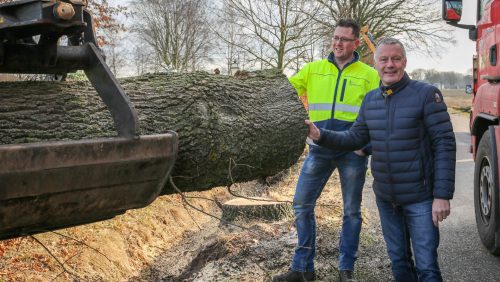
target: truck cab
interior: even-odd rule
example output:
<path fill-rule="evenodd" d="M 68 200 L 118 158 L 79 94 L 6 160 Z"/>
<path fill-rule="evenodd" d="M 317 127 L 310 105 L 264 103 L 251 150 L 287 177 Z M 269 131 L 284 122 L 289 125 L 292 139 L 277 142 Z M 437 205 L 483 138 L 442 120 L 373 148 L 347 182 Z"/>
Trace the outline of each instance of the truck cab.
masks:
<path fill-rule="evenodd" d="M 475 25 L 464 25 L 459 23 L 462 15 L 462 1 L 452 0 L 443 0 L 443 18 L 448 24 L 460 28 L 465 28 L 469 30 L 469 38 L 476 42 L 476 53 L 472 58 L 473 78 L 472 97 L 472 104 L 470 118 L 471 150 L 475 164 L 474 179 L 474 200 L 476 224 L 482 242 L 489 251 L 494 254 L 500 254 L 500 229 L 499 166 L 498 162 L 500 149 L 499 103 L 500 99 L 500 62 L 498 58 L 500 34 L 500 0 L 478 0 Z"/>

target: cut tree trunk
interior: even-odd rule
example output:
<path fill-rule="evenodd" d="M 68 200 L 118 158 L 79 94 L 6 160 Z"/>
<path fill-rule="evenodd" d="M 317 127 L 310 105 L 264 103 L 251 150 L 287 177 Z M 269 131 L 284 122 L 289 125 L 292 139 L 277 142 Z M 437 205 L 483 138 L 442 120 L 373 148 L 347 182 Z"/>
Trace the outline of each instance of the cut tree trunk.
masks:
<path fill-rule="evenodd" d="M 171 130 L 179 134 L 179 152 L 172 174 L 174 183 L 183 191 L 199 191 L 276 174 L 294 164 L 303 151 L 307 132 L 304 120 L 307 115 L 294 90 L 284 75 L 275 70 L 246 73 L 239 77 L 212 75 L 205 72 L 157 74 L 119 80 L 139 114 L 141 135 L 159 134 Z M 1 84 L 0 95 L 0 144 L 12 144 L 59 140 L 73 140 L 117 136 L 113 122 L 109 112 L 89 82 L 6 82 Z M 167 194 L 176 192 L 167 185 L 162 193 Z"/>

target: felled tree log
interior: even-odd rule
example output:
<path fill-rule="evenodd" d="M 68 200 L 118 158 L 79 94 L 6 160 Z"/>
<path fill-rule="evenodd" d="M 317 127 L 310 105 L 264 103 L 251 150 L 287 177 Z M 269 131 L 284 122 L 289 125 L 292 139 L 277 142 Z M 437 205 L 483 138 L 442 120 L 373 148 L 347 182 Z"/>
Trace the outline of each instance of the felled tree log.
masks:
<path fill-rule="evenodd" d="M 239 77 L 213 75 L 201 72 L 185 74 L 176 73 L 149 75 L 133 78 L 122 79 L 120 83 L 129 96 L 139 115 L 141 135 L 163 133 L 171 129 L 179 134 L 179 152 L 172 174 L 175 185 L 184 191 L 199 191 L 236 182 L 246 181 L 275 174 L 295 163 L 303 151 L 307 130 L 303 122 L 307 115 L 295 92 L 283 74 L 274 70 L 249 73 Z M 117 136 L 110 113 L 89 82 L 1 82 L 0 93 L 0 144 L 27 143 L 54 140 L 73 140 Z M 172 187 L 165 187 L 164 193 L 174 193 Z"/>

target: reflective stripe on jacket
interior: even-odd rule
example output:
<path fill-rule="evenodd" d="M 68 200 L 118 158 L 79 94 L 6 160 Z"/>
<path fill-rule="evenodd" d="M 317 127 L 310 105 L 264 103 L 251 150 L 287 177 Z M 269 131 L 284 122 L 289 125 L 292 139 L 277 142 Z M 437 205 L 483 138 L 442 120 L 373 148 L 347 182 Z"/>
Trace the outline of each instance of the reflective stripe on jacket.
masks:
<path fill-rule="evenodd" d="M 290 82 L 296 90 L 299 96 L 306 94 L 308 98 L 310 120 L 314 122 L 335 119 L 348 122 L 354 122 L 358 114 L 363 99 L 367 92 L 379 86 L 379 78 L 376 70 L 360 61 L 359 60 L 359 55 L 355 52 L 353 61 L 345 66 L 343 70 L 340 71 L 333 61 L 333 53 L 326 59 L 316 61 L 306 64 L 297 74 L 290 78 Z"/>

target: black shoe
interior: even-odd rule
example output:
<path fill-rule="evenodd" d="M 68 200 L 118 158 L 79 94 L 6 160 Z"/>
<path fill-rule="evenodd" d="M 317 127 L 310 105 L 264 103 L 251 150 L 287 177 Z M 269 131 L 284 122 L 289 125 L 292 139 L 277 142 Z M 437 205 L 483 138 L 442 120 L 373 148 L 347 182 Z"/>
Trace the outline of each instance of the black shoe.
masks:
<path fill-rule="evenodd" d="M 272 280 L 274 282 L 282 281 L 291 282 L 295 282 L 314 281 L 316 278 L 315 273 L 314 271 L 310 272 L 301 272 L 290 270 L 287 272 L 273 277 Z"/>
<path fill-rule="evenodd" d="M 353 271 L 347 270 L 341 270 L 339 274 L 340 282 L 356 282 L 356 281 L 353 277 Z"/>

